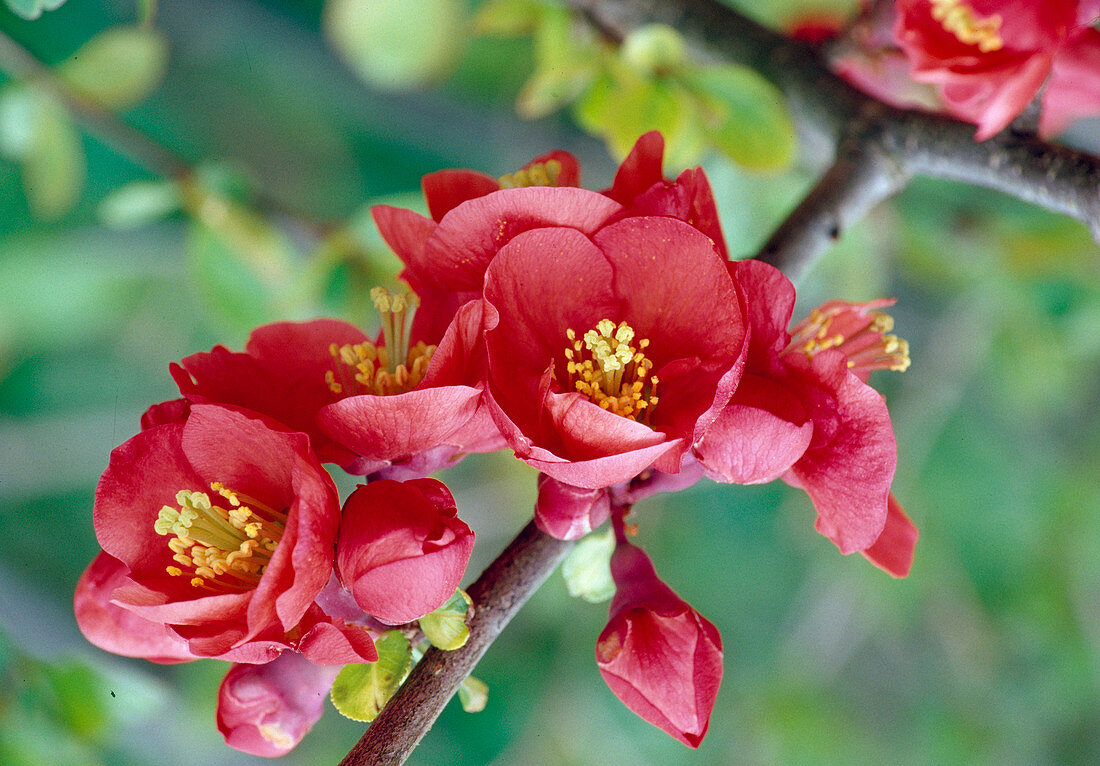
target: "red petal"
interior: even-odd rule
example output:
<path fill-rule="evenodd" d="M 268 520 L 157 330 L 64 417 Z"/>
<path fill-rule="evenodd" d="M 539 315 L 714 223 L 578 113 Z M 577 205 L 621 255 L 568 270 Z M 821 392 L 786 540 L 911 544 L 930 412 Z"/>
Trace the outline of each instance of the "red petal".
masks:
<path fill-rule="evenodd" d="M 615 176 L 612 187 L 602 193 L 624 205 L 629 207 L 638 196 L 655 184 L 664 181 L 662 167 L 663 159 L 664 139 L 659 131 L 650 131 L 640 137 L 621 164 Z"/>
<path fill-rule="evenodd" d="M 444 215 L 459 204 L 485 195 L 500 189 L 500 184 L 496 179 L 484 173 L 468 170 L 449 169 L 435 172 L 424 176 L 421 183 L 423 191 L 432 219 L 437 222 L 441 221 Z"/>
<path fill-rule="evenodd" d="M 913 561 L 915 546 L 919 537 L 919 531 L 905 513 L 891 492 L 888 502 L 888 513 L 884 530 L 873 544 L 861 552 L 871 563 L 895 577 L 902 578 L 908 575 Z"/>

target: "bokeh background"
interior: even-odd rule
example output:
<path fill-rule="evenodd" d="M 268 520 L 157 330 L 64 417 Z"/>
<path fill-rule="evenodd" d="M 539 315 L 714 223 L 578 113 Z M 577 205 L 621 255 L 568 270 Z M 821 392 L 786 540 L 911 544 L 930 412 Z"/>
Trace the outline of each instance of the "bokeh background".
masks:
<path fill-rule="evenodd" d="M 552 109 L 592 83 L 561 68 L 579 57 L 561 41 L 576 32 L 568 23 L 532 36 L 502 15 L 473 27 L 477 4 L 456 0 L 371 0 L 376 17 L 359 29 L 354 3 L 316 0 L 72 0 L 35 21 L 23 21 L 0 5 L 0 31 L 114 108 L 118 116 L 198 170 L 186 188 L 166 182 L 134 158 L 80 128 L 66 109 L 14 77 L 9 50 L 0 77 L 0 194 L 0 764 L 259 763 L 224 746 L 214 724 L 215 692 L 228 664 L 210 660 L 169 668 L 107 655 L 83 641 L 70 611 L 74 583 L 97 549 L 91 521 L 93 490 L 111 449 L 132 435 L 146 406 L 176 395 L 166 365 L 218 342 L 241 349 L 252 326 L 265 321 L 327 314 L 366 323 L 365 287 L 393 283 L 398 265 L 373 230 L 366 209 L 379 201 L 419 207 L 419 176 L 444 167 L 471 167 L 499 176 L 556 147 L 579 155 L 589 189 L 608 185 L 616 161 L 594 129 L 593 107 Z M 409 763 L 418 764 L 1027 764 L 1100 762 L 1100 251 L 1081 225 L 983 190 L 921 180 L 851 230 L 803 281 L 798 316 L 825 299 L 897 296 L 897 332 L 911 342 L 913 368 L 873 379 L 891 405 L 901 457 L 894 490 L 922 532 L 911 576 L 898 582 L 815 534 L 809 499 L 783 485 L 732 487 L 707 483 L 638 506 L 640 538 L 667 582 L 719 627 L 725 643 L 725 675 L 707 739 L 694 753 L 626 711 L 600 681 L 592 655 L 607 606 L 571 599 L 556 573 L 500 638 L 475 673 L 491 687 L 487 709 L 468 715 L 453 701 Z M 606 106 L 623 134 L 657 126 L 677 135 L 682 158 L 704 165 L 715 187 L 731 252 L 750 256 L 806 189 L 824 160 L 813 148 L 755 163 L 681 119 L 644 93 Z M 535 473 L 506 454 L 476 456 L 443 475 L 478 537 L 470 580 L 530 518 Z M 286 764 L 336 763 L 363 730 L 330 709 Z M 778 0 L 763 10 L 771 24 L 840 17 L 855 3 Z M 103 29 L 153 21 L 133 39 L 64 62 Z M 138 81 L 106 82 L 119 50 L 134 55 Z M 1080 125 L 1067 140 L 1100 150 L 1100 128 Z M 529 84 L 536 69 L 552 82 Z"/>

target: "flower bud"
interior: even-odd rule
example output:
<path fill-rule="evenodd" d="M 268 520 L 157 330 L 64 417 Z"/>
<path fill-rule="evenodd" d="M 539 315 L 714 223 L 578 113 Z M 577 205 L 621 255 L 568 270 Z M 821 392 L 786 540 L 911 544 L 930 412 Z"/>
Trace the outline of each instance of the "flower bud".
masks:
<path fill-rule="evenodd" d="M 610 620 L 597 641 L 596 656 L 601 674 L 613 693 L 636 714 L 692 748 L 698 747 L 706 732 L 722 676 L 722 642 L 716 628 L 659 580 L 646 553 L 634 546 L 621 541 L 612 559 L 612 573 L 618 588 L 610 609 Z"/>
<path fill-rule="evenodd" d="M 217 724 L 227 744 L 235 749 L 255 755 L 269 757 L 281 756 L 292 750 L 322 715 L 326 697 L 341 666 L 316 666 L 296 652 L 286 651 L 275 660 L 262 665 L 234 664 L 223 680 L 218 693 Z"/>
<path fill-rule="evenodd" d="M 605 489 L 586 489 L 563 483 L 541 473 L 538 478 L 538 496 L 535 508 L 535 520 L 541 530 L 558 539 L 565 540 L 579 539 L 604 523 L 610 514 L 609 496 Z"/>
<path fill-rule="evenodd" d="M 473 547 L 474 533 L 458 517 L 453 497 L 443 484 L 433 479 L 418 479 L 405 482 L 382 480 L 359 487 L 345 503 L 337 547 L 337 567 L 341 579 L 361 608 L 373 617 L 387 624 L 401 624 L 415 620 L 439 607 L 454 593 L 466 568 Z"/>

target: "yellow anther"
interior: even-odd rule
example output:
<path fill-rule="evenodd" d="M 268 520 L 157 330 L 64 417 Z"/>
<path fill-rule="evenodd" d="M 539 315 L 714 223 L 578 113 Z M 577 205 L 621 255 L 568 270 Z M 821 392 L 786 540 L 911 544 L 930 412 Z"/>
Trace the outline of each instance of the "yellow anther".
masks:
<path fill-rule="evenodd" d="M 985 17 L 979 16 L 970 5 L 960 0 L 931 0 L 931 15 L 943 28 L 965 44 L 978 46 L 979 50 L 987 53 L 1001 49 L 1005 45 L 999 33 L 1003 20 L 999 13 Z"/>
<path fill-rule="evenodd" d="M 174 577 L 182 575 L 182 571 L 179 567 L 169 566 L 165 568 L 169 575 Z"/>
<path fill-rule="evenodd" d="M 537 163 L 513 173 L 502 176 L 498 180 L 502 189 L 520 188 L 536 186 L 556 186 L 561 170 L 561 163 L 556 160 L 549 160 L 543 163 Z"/>
<path fill-rule="evenodd" d="M 648 375 L 654 364 L 641 351 L 650 345 L 646 339 L 639 340 L 637 347 L 630 345 L 636 335 L 634 329 L 625 322 L 616 323 L 606 318 L 597 322 L 596 327 L 584 333 L 583 342 L 576 339 L 576 333 L 571 327 L 566 333 L 567 339 L 573 343 L 565 348 L 567 385 L 590 399 L 600 407 L 616 414 L 636 420 L 642 412 L 656 404 L 655 388 L 657 380 Z"/>

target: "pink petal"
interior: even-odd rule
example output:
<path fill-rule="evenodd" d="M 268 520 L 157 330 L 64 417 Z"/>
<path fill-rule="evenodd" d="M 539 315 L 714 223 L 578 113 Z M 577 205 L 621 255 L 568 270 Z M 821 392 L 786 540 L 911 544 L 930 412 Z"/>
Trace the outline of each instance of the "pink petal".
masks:
<path fill-rule="evenodd" d="M 336 666 L 325 667 L 313 664 L 295 652 L 285 652 L 272 662 L 262 665 L 234 665 L 223 679 L 218 695 L 217 724 L 228 745 L 235 749 L 255 755 L 269 757 L 281 756 L 293 749 L 322 715 L 328 692 L 340 669 Z"/>
<path fill-rule="evenodd" d="M 371 214 L 383 238 L 404 263 L 420 276 L 419 266 L 423 264 L 425 244 L 428 238 L 436 229 L 437 225 L 433 220 L 406 209 L 383 205 L 371 207 Z"/>
<path fill-rule="evenodd" d="M 88 640 L 101 649 L 124 656 L 139 657 L 158 663 L 173 663 L 196 659 L 188 649 L 187 644 L 162 623 L 149 621 L 111 602 L 114 590 L 128 580 L 126 566 L 106 553 L 99 553 L 82 575 L 76 587 L 74 598 L 74 610 L 78 626 Z"/>
<path fill-rule="evenodd" d="M 535 508 L 535 521 L 542 531 L 560 540 L 574 540 L 584 536 L 602 524 L 610 516 L 610 500 L 606 489 L 584 489 L 559 482 L 541 473 L 538 479 L 538 496 Z"/>
<path fill-rule="evenodd" d="M 870 547 L 882 532 L 887 516 L 887 499 L 896 464 L 896 445 L 885 402 L 881 395 L 851 374 L 845 374 L 835 391 L 836 409 L 832 432 L 822 443 L 815 443 L 790 470 L 797 483 L 808 492 L 818 513 L 816 529 L 835 543 L 844 554 Z M 828 352 L 822 352 L 813 358 L 813 367 L 818 369 L 832 361 Z"/>
<path fill-rule="evenodd" d="M 422 178 L 421 184 L 431 217 L 434 221 L 439 222 L 447 212 L 462 203 L 501 189 L 498 180 L 486 174 L 476 171 L 468 170 L 446 169 L 426 175 Z"/>
<path fill-rule="evenodd" d="M 871 563 L 895 577 L 902 578 L 908 575 L 913 561 L 915 546 L 919 536 L 919 532 L 891 492 L 888 502 L 888 513 L 884 529 L 876 541 L 861 552 Z"/>
<path fill-rule="evenodd" d="M 486 268 L 499 249 L 523 231 L 548 227 L 566 227 L 590 235 L 621 209 L 615 202 L 597 193 L 570 187 L 529 187 L 498 191 L 459 206 L 446 215 L 426 244 L 420 261 L 405 261 L 427 284 L 452 291 L 481 289 Z"/>
<path fill-rule="evenodd" d="M 663 162 L 664 139 L 660 131 L 650 131 L 641 136 L 621 164 L 615 176 L 612 187 L 603 193 L 628 208 L 638 196 L 655 184 L 664 181 L 662 166 Z"/>
<path fill-rule="evenodd" d="M 1052 76 L 1043 93 L 1040 123 L 1040 134 L 1045 137 L 1053 137 L 1063 132 L 1077 119 L 1100 114 L 1100 31 L 1090 26 L 1078 29 L 1054 58 Z M 1098 3 L 1096 12 L 1100 12 L 1100 3 Z"/>
<path fill-rule="evenodd" d="M 725 408 L 695 449 L 708 473 L 720 481 L 742 484 L 752 484 L 769 482 L 781 476 L 804 454 L 812 438 L 813 422 L 807 419 L 800 424 L 784 419 L 765 409 L 746 405 L 731 404 Z"/>

